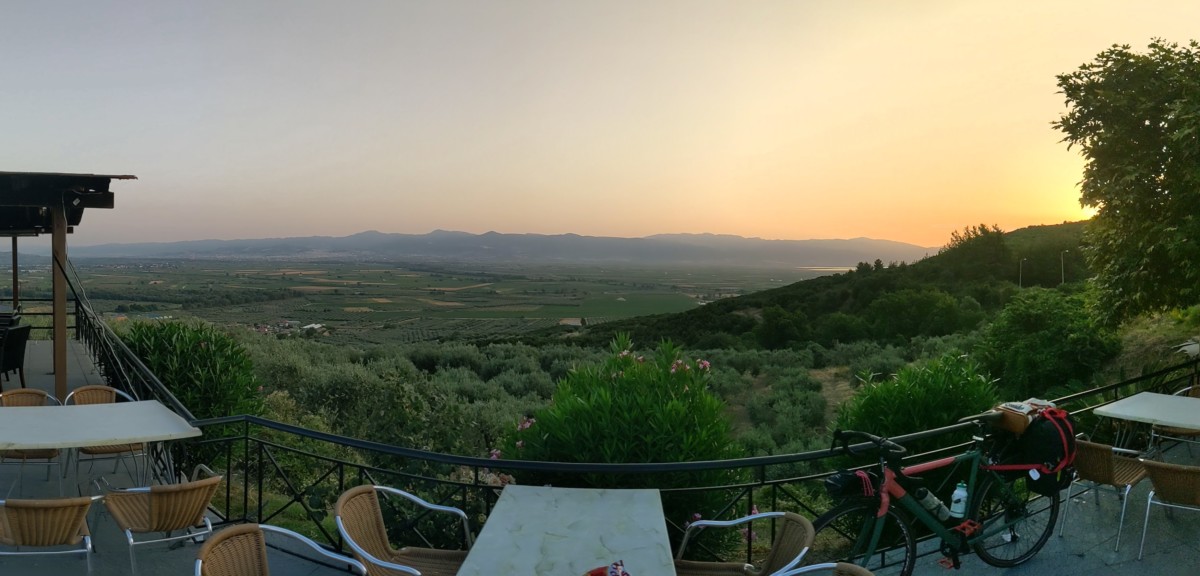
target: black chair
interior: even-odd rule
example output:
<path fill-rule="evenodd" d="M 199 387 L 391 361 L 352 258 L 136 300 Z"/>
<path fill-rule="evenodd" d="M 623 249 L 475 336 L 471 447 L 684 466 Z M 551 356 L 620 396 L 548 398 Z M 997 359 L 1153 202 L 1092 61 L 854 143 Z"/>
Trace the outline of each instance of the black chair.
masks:
<path fill-rule="evenodd" d="M 21 325 L 4 329 L 0 344 L 0 372 L 6 381 L 10 379 L 9 374 L 14 371 L 18 372 L 22 388 L 26 387 L 24 368 L 25 354 L 31 327 L 30 325 Z M 2 391 L 2 385 L 0 385 L 0 391 Z"/>

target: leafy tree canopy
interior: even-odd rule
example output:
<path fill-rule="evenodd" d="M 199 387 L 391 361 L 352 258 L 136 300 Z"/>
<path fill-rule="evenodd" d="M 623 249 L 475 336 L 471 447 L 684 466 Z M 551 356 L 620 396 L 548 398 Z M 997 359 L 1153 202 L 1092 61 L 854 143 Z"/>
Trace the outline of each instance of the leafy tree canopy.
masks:
<path fill-rule="evenodd" d="M 1200 203 L 1200 44 L 1193 40 L 1187 47 L 1154 39 L 1144 53 L 1131 51 L 1128 45 L 1111 47 L 1074 72 L 1057 76 L 1068 108 L 1054 126 L 1065 134 L 1064 141 L 1080 150 L 1085 159 L 1081 204 L 1098 210 L 1085 236 L 1087 257 L 1099 289 L 1099 307 L 1107 321 L 1119 321 L 1143 312 L 1195 304 L 1200 298 L 1200 224 L 1195 209 Z"/>

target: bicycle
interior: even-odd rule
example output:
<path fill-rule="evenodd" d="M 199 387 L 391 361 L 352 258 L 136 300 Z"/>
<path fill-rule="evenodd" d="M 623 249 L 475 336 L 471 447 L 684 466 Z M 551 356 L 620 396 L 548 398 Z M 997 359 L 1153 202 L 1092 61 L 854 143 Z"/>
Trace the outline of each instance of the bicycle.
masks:
<path fill-rule="evenodd" d="M 1060 499 L 1058 493 L 1043 498 L 1025 486 L 1029 475 L 1004 472 L 993 467 L 1000 466 L 989 454 L 994 438 L 984 430 L 985 424 L 999 419 L 999 414 L 986 413 L 961 420 L 975 421 L 981 428 L 974 436 L 971 447 L 964 453 L 910 466 L 901 466 L 901 460 L 908 450 L 891 440 L 861 431 L 836 431 L 831 452 L 840 444 L 845 453 L 856 454 L 873 449 L 879 453 L 879 477 L 863 482 L 864 494 L 850 497 L 815 521 L 816 541 L 810 553 L 812 562 L 842 561 L 857 564 L 877 573 L 885 567 L 900 566 L 899 576 L 910 576 L 916 563 L 917 540 L 912 521 L 918 522 L 939 539 L 942 566 L 960 568 L 959 556 L 973 550 L 985 563 L 1001 567 L 1015 566 L 1032 558 L 1044 545 L 1052 532 L 1059 513 Z M 921 488 L 922 480 L 911 476 L 964 463 L 970 466 L 967 480 L 968 504 L 963 518 L 947 525 L 921 504 L 913 493 Z M 866 440 L 860 444 L 850 445 L 851 440 Z"/>

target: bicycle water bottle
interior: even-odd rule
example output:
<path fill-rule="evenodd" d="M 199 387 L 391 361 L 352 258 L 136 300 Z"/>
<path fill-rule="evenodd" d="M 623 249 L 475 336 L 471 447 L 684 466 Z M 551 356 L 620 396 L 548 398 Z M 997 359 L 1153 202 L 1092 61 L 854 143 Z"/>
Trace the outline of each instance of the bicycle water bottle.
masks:
<path fill-rule="evenodd" d="M 923 507 L 940 521 L 946 521 L 950 515 L 950 511 L 937 496 L 922 486 L 915 491 L 914 496 L 920 503 Z"/>
<path fill-rule="evenodd" d="M 952 495 L 949 515 L 955 518 L 962 518 L 965 516 L 968 502 L 968 493 L 966 484 L 960 481 L 957 485 Z"/>

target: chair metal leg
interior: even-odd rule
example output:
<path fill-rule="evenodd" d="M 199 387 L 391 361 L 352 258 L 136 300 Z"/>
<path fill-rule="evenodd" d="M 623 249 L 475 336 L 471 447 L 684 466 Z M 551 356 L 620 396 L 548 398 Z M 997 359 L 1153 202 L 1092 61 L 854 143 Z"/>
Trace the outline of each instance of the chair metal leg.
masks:
<path fill-rule="evenodd" d="M 1141 542 L 1139 549 L 1138 560 L 1141 560 L 1143 556 L 1145 540 L 1148 527 L 1148 522 L 1151 506 L 1153 502 L 1154 492 L 1152 489 L 1149 493 L 1147 500 L 1146 512 L 1145 512 Z"/>
<path fill-rule="evenodd" d="M 1122 509 L 1118 527 L 1116 542 L 1114 549 L 1114 551 L 1119 551 L 1119 548 L 1125 515 L 1130 493 L 1132 486 L 1130 485 L 1126 485 L 1122 497 Z"/>
<path fill-rule="evenodd" d="M 1066 500 L 1063 506 L 1063 511 L 1059 526 L 1060 526 L 1059 537 L 1063 537 L 1066 521 L 1068 514 L 1072 497 L 1072 490 L 1076 483 L 1074 480 L 1068 486 L 1067 491 Z"/>

